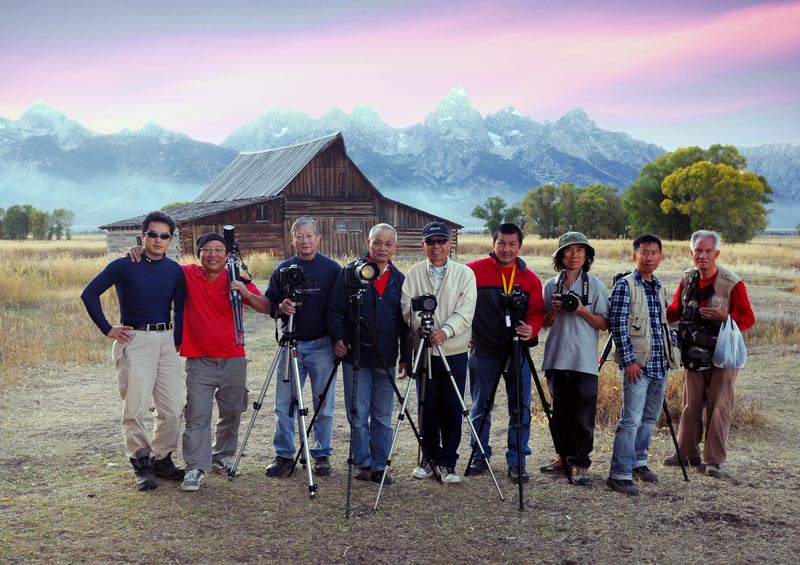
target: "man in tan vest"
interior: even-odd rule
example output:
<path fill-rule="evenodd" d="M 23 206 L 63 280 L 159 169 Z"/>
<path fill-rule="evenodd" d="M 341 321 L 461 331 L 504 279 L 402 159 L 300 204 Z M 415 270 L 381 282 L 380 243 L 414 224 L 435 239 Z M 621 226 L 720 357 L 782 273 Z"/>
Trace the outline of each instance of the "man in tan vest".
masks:
<path fill-rule="evenodd" d="M 739 369 L 726 369 L 713 366 L 711 361 L 721 324 L 730 317 L 743 332 L 754 324 L 755 318 L 744 283 L 730 270 L 715 263 L 720 253 L 720 235 L 714 231 L 698 230 L 691 236 L 690 243 L 694 267 L 685 271 L 667 315 L 670 322 L 680 321 L 678 334 L 684 368 L 683 395 L 684 407 L 680 421 L 678 436 L 680 451 L 692 466 L 700 466 L 702 462 L 699 444 L 703 439 L 704 431 L 703 412 L 705 408 L 705 440 L 702 459 L 706 461 L 705 474 L 718 478 L 726 458 L 726 444 L 734 402 L 734 385 Z M 675 454 L 664 461 L 664 465 L 680 465 Z"/>

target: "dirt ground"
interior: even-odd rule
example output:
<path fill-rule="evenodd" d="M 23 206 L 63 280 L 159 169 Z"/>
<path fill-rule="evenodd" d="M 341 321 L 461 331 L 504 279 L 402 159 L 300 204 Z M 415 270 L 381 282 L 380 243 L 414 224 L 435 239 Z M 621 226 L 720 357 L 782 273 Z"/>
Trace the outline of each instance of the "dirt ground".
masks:
<path fill-rule="evenodd" d="M 494 468 L 505 498 L 502 502 L 489 476 L 469 477 L 459 486 L 411 479 L 418 448 L 409 425 L 403 421 L 391 468 L 398 482 L 384 489 L 377 512 L 373 512 L 378 486 L 354 480 L 350 494 L 350 519 L 345 519 L 347 499 L 347 457 L 349 433 L 344 415 L 341 382 L 337 382 L 337 409 L 332 476 L 319 479 L 316 500 L 310 500 L 305 473 L 296 471 L 289 479 L 268 479 L 263 468 L 272 460 L 272 388 L 268 390 L 264 409 L 260 411 L 243 460 L 243 475 L 231 481 L 213 474 L 198 493 L 181 492 L 179 484 L 160 481 L 158 490 L 142 493 L 135 491 L 131 468 L 124 456 L 119 424 L 120 406 L 112 364 L 72 367 L 42 366 L 23 375 L 22 384 L 0 392 L 0 563 L 146 562 L 193 563 L 264 563 L 294 561 L 317 563 L 687 563 L 710 562 L 749 563 L 797 563 L 800 545 L 797 511 L 800 489 L 800 386 L 797 379 L 798 344 L 752 346 L 747 366 L 736 384 L 741 396 L 760 401 L 767 424 L 758 429 L 733 429 L 729 443 L 729 459 L 723 479 L 712 479 L 693 471 L 687 484 L 678 469 L 661 467 L 661 460 L 674 452 L 668 430 L 659 428 L 651 446 L 651 466 L 661 475 L 658 485 L 642 485 L 642 496 L 628 498 L 605 487 L 613 429 L 597 433 L 591 487 L 571 487 L 564 478 L 541 475 L 534 470 L 552 454 L 552 444 L 545 425 L 536 421 L 532 435 L 531 480 L 523 490 L 524 511 L 519 511 L 519 490 L 507 478 L 503 459 L 505 399 L 499 394 L 492 433 Z M 272 355 L 273 325 L 249 320 L 248 347 L 252 361 L 249 376 L 252 401 L 258 394 Z M 753 293 L 755 307 L 775 302 L 779 291 L 767 288 Z M 459 471 L 466 464 L 469 429 L 465 424 Z M 253 414 L 251 409 L 243 417 L 243 430 Z M 798 308 L 793 298 L 783 308 Z M 541 347 L 533 357 L 541 361 Z"/>

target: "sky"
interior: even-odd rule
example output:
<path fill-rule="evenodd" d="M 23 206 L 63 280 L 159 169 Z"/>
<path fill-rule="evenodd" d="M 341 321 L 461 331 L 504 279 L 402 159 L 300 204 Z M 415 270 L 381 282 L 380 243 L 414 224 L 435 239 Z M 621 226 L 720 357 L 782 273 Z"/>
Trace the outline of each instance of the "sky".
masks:
<path fill-rule="evenodd" d="M 679 146 L 727 143 L 748 147 L 773 142 L 800 143 L 800 0 L 773 2 L 734 0 L 551 1 L 389 0 L 270 2 L 266 0 L 139 0 L 135 2 L 112 0 L 1 0 L 0 5 L 0 117 L 15 119 L 39 99 L 96 132 L 109 133 L 139 128 L 151 121 L 199 140 L 215 143 L 272 107 L 298 109 L 316 119 L 334 107 L 349 113 L 361 103 L 374 107 L 384 122 L 398 128 L 420 122 L 452 87 L 463 86 L 473 107 L 485 116 L 510 105 L 537 122 L 554 121 L 573 108 L 582 108 L 601 128 L 623 132 L 671 150 Z"/>

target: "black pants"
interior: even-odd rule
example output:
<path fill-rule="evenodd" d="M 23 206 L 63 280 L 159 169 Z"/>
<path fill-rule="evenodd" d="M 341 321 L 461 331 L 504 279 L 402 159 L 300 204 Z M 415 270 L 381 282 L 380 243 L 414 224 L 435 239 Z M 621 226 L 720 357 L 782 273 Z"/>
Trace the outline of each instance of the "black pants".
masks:
<path fill-rule="evenodd" d="M 560 370 L 547 370 L 546 375 L 549 383 L 552 383 L 553 403 L 553 417 L 557 432 L 558 447 L 571 465 L 588 468 L 591 464 L 590 454 L 593 448 L 593 444 L 598 392 L 598 376 L 581 372 Z"/>
<path fill-rule="evenodd" d="M 428 379 L 427 371 L 421 371 L 417 378 L 417 391 L 421 406 L 419 412 L 422 417 L 421 431 L 426 452 L 435 460 L 431 463 L 448 467 L 454 467 L 458 458 L 458 449 L 461 438 L 463 416 L 461 404 L 440 356 L 432 356 L 432 378 Z M 468 355 L 464 353 L 445 357 L 458 387 L 458 393 L 463 401 L 465 391 Z"/>

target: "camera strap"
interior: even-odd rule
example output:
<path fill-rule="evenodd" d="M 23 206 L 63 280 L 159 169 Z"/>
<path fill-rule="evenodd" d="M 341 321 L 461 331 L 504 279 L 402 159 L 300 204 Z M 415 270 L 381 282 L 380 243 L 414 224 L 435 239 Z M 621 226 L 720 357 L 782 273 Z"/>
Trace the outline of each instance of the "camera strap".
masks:
<path fill-rule="evenodd" d="M 589 299 L 589 281 L 587 273 L 581 270 L 581 294 L 580 299 L 583 305 L 586 306 L 590 304 Z M 559 275 L 557 282 L 557 286 L 560 292 L 563 293 L 570 290 L 570 288 L 565 288 L 566 271 L 562 271 Z"/>
<path fill-rule="evenodd" d="M 501 267 L 501 275 L 503 284 L 504 294 L 510 294 L 514 287 L 514 282 L 517 266 L 515 261 L 511 269 L 510 273 L 510 277 L 507 283 L 506 277 Z"/>

